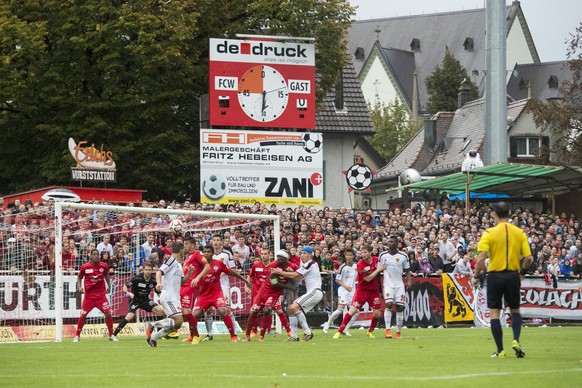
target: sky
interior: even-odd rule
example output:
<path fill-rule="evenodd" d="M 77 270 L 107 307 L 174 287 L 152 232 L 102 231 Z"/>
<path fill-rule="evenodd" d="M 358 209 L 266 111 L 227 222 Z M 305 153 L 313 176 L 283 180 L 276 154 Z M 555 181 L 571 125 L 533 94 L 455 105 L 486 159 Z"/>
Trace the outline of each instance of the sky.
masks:
<path fill-rule="evenodd" d="M 575 30 L 582 22 L 582 0 L 521 0 L 520 3 L 539 55 L 541 62 L 560 61 L 566 60 L 566 41 Z M 355 18 L 361 20 L 423 14 L 464 10 L 479 8 L 484 8 L 486 0 L 410 0 L 406 1 L 396 0 L 383 1 L 379 0 L 349 0 L 352 6 L 358 6 Z M 511 4 L 510 0 L 506 4 Z"/>

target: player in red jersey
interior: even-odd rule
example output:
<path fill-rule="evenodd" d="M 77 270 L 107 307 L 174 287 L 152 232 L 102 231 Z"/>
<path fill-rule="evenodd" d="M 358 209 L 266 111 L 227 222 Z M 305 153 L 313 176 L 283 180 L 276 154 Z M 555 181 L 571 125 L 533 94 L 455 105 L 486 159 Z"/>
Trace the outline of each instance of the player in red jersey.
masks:
<path fill-rule="evenodd" d="M 245 290 L 251 297 L 252 302 L 265 281 L 266 282 L 269 278 L 269 270 L 268 266 L 270 263 L 270 250 L 267 248 L 261 250 L 260 256 L 260 260 L 255 261 L 248 273 L 247 278 L 253 285 L 252 290 L 245 286 L 246 290 Z M 251 336 L 256 336 L 257 330 L 256 325 L 252 330 Z"/>
<path fill-rule="evenodd" d="M 372 247 L 367 244 L 361 248 L 362 258 L 357 264 L 357 282 L 356 289 L 349 311 L 345 314 L 337 333 L 332 337 L 337 340 L 341 335 L 354 314 L 361 309 L 364 304 L 368 303 L 373 310 L 373 318 L 369 329 L 367 333 L 368 337 L 375 338 L 373 331 L 378 321 L 382 316 L 380 301 L 380 297 L 378 275 L 385 270 L 385 266 L 378 263 L 378 257 L 371 257 Z"/>
<path fill-rule="evenodd" d="M 287 318 L 283 312 L 280 300 L 284 289 L 296 289 L 296 286 L 287 284 L 288 279 L 282 276 L 271 274 L 272 268 L 280 268 L 286 272 L 291 272 L 296 271 L 298 267 L 289 261 L 289 255 L 286 251 L 280 250 L 276 254 L 276 260 L 272 262 L 268 265 L 269 273 L 269 281 L 264 283 L 254 299 L 250 312 L 249 319 L 246 328 L 246 334 L 242 342 L 250 342 L 250 334 L 252 328 L 257 326 L 258 316 L 261 311 L 263 312 L 262 328 L 259 337 L 261 343 L 264 339 L 264 335 L 270 323 L 270 314 L 272 309 L 278 315 L 289 336 L 291 335 L 291 330 Z"/>
<path fill-rule="evenodd" d="M 108 267 L 106 263 L 100 261 L 99 250 L 93 249 L 90 255 L 90 261 L 82 265 L 79 272 L 77 282 L 77 288 L 79 293 L 84 294 L 81 313 L 78 321 L 76 335 L 72 342 L 79 342 L 81 332 L 85 322 L 87 314 L 96 308 L 104 313 L 110 341 L 118 341 L 113 334 L 113 322 L 111 314 L 111 308 L 106 296 L 110 288 L 110 281 Z"/>
<path fill-rule="evenodd" d="M 191 265 L 195 268 L 190 278 L 180 287 L 180 297 L 182 309 L 182 313 L 185 321 L 189 323 L 190 336 L 181 342 L 192 342 L 196 343 L 200 342 L 200 337 L 197 328 L 197 322 L 192 313 L 192 309 L 198 293 L 198 284 L 203 277 L 210 271 L 210 265 L 208 261 L 197 248 L 195 238 L 191 237 L 187 237 L 184 241 L 184 247 L 188 256 L 185 261 L 183 267 L 184 274 L 186 275 Z"/>
<path fill-rule="evenodd" d="M 210 271 L 198 283 L 199 294 L 193 309 L 193 317 L 197 320 L 204 316 L 205 312 L 211 308 L 214 307 L 222 318 L 229 331 L 232 342 L 238 342 L 238 338 L 235 333 L 232 318 L 227 314 L 226 303 L 221 287 L 220 278 L 222 273 L 239 279 L 245 282 L 248 287 L 252 288 L 252 284 L 237 272 L 230 269 L 221 261 L 213 258 L 214 252 L 214 248 L 211 244 L 204 246 L 203 253 L 204 257 L 210 264 Z M 193 344 L 198 343 L 193 341 Z"/>

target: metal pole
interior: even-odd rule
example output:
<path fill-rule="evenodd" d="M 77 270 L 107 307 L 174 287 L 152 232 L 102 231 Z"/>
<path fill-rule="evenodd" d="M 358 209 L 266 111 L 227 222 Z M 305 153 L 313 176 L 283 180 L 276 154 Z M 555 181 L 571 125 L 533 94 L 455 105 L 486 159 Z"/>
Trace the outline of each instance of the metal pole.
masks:
<path fill-rule="evenodd" d="M 484 165 L 507 161 L 507 125 L 506 56 L 506 26 L 505 15 L 506 11 L 505 0 L 487 0 L 486 7 L 486 76 L 485 107 L 486 111 L 485 122 Z"/>
<path fill-rule="evenodd" d="M 63 336 L 63 290 L 62 245 L 62 208 L 61 203 L 57 202 L 55 204 L 55 215 L 56 215 L 54 223 L 55 229 L 55 332 L 55 342 L 62 342 Z"/>

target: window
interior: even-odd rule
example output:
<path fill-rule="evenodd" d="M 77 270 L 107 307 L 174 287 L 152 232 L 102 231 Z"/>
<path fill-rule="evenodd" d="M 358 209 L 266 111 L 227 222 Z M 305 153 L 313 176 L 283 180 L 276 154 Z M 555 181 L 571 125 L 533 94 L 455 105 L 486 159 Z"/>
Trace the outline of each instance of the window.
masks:
<path fill-rule="evenodd" d="M 516 151 L 517 151 L 515 156 L 520 157 L 533 157 L 537 155 L 537 150 L 541 145 L 541 137 L 518 137 L 513 139 L 515 139 Z"/>

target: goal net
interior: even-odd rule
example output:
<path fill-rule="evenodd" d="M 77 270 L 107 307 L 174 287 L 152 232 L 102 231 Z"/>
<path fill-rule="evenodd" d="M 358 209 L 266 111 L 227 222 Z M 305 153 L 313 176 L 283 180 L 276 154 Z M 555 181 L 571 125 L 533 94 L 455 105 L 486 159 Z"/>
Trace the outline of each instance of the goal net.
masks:
<path fill-rule="evenodd" d="M 124 284 L 142 270 L 144 262 L 154 263 L 154 269 L 162 263 L 164 254 L 169 253 L 173 242 L 190 236 L 194 237 L 200 246 L 211 243 L 214 235 L 221 236 L 226 251 L 235 245 L 235 236 L 244 236 L 249 248 L 249 258 L 245 260 L 238 254 L 233 255 L 238 270 L 244 276 L 262 249 L 268 248 L 273 252 L 279 248 L 280 234 L 278 215 L 196 211 L 185 209 L 167 209 L 70 203 L 57 203 L 52 207 L 9 216 L 10 220 L 4 220 L 4 228 L 0 229 L 1 256 L 0 277 L 0 342 L 61 340 L 74 337 L 83 297 L 77 291 L 77 277 L 80 266 L 89 261 L 90 253 L 94 248 L 100 250 L 100 261 L 106 261 L 110 269 L 110 288 L 107 297 L 112 309 L 114 327 L 128 312 L 128 302 L 123 291 Z M 250 297 L 245 293 L 244 283 L 230 277 L 230 298 L 232 310 L 241 326 L 250 308 Z M 95 308 L 88 316 L 81 336 L 107 336 L 104 314 Z M 140 322 L 157 319 L 155 315 L 139 310 L 135 319 Z M 122 334 L 132 331 L 129 326 Z M 152 298 L 156 301 L 157 295 L 152 292 Z"/>

